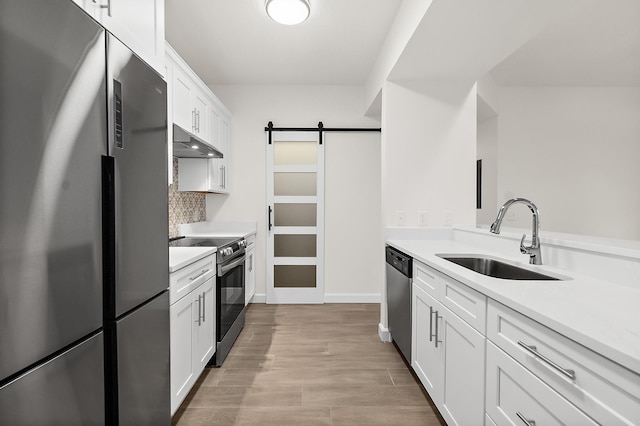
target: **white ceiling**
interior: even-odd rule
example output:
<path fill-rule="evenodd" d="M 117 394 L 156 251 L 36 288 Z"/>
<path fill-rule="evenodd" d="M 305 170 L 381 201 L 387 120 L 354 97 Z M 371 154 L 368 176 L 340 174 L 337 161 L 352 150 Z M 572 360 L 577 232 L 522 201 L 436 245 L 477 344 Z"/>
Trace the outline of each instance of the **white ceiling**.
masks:
<path fill-rule="evenodd" d="M 212 85 L 239 84 L 290 84 L 363 85 L 378 55 L 380 49 L 402 0 L 310 0 L 312 11 L 308 20 L 297 26 L 286 26 L 275 23 L 265 13 L 263 0 L 165 0 L 166 14 L 166 39 L 206 83 Z"/>
<path fill-rule="evenodd" d="M 238 84 L 291 84 L 364 85 L 402 0 L 311 0 L 312 13 L 309 19 L 299 26 L 290 27 L 277 24 L 269 19 L 264 11 L 264 0 L 166 0 L 166 37 L 169 42 L 208 85 Z M 499 85 L 595 85 L 640 86 L 640 0 L 560 0 L 563 5 L 569 4 L 574 8 L 569 17 L 559 19 L 492 70 L 491 75 Z M 404 69 L 411 69 L 411 64 L 404 63 Z"/>

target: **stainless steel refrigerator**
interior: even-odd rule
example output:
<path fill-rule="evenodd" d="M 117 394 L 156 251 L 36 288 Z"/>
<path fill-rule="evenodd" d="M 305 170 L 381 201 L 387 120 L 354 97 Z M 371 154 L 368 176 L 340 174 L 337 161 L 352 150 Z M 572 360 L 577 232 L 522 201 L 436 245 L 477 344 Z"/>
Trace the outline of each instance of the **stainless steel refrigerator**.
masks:
<path fill-rule="evenodd" d="M 162 79 L 70 0 L 0 0 L 0 424 L 20 425 L 125 424 L 170 424 L 170 411 L 167 194 L 166 85 Z"/>

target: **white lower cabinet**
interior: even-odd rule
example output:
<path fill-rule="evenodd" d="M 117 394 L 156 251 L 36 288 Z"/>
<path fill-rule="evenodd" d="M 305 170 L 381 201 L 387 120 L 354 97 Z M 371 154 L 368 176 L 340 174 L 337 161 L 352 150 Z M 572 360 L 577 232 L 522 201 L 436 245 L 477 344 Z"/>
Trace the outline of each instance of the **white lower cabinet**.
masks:
<path fill-rule="evenodd" d="M 246 248 L 245 275 L 245 306 L 251 301 L 255 294 L 255 234 L 247 237 L 246 240 L 247 247 Z"/>
<path fill-rule="evenodd" d="M 170 306 L 170 321 L 171 359 L 170 363 L 171 377 L 171 412 L 173 416 L 215 352 L 215 274 L 200 284 Z"/>
<path fill-rule="evenodd" d="M 441 305 L 431 296 L 427 293 L 414 281 L 412 289 L 412 352 L 411 356 L 413 368 L 425 388 L 434 401 L 442 388 L 442 382 L 444 378 L 442 372 L 442 350 L 436 346 L 433 337 L 433 312 L 438 310 Z"/>
<path fill-rule="evenodd" d="M 214 337 L 215 333 L 215 279 L 213 278 L 206 282 L 194 291 L 193 300 L 198 303 L 199 312 L 194 311 L 195 317 L 193 321 L 194 340 L 193 351 L 193 357 L 195 368 L 198 373 L 202 372 L 213 355 L 215 351 L 215 341 Z"/>
<path fill-rule="evenodd" d="M 598 425 L 594 421 L 517 362 L 489 341 L 487 347 L 487 371 L 486 404 L 487 415 L 494 421 L 497 426 L 518 424 L 527 425 Z"/>
<path fill-rule="evenodd" d="M 485 386 L 484 380 L 485 364 L 485 337 L 428 293 L 421 282 L 414 280 L 412 299 L 412 365 L 423 385 L 438 408 L 443 417 L 449 425 L 480 425 L 484 423 L 485 411 L 483 394 Z M 446 280 L 445 285 L 438 288 L 445 288 L 449 285 L 460 286 L 461 284 Z"/>
<path fill-rule="evenodd" d="M 414 259 L 412 291 L 412 367 L 448 425 L 483 425 L 492 426 L 515 425 L 640 425 L 640 376 L 537 322 Z"/>
<path fill-rule="evenodd" d="M 510 378 L 518 377 L 517 382 L 523 387 L 526 379 L 531 383 L 522 390 L 542 408 L 538 411 L 532 410 L 540 420 L 537 424 L 577 424 L 640 425 L 640 376 L 521 314 L 491 299 L 488 306 L 487 338 L 496 346 L 491 345 L 492 360 L 487 353 L 487 412 L 497 424 L 510 424 L 499 419 L 495 406 L 502 407 L 503 397 L 496 397 L 497 393 L 502 394 Z M 550 410 L 557 422 L 546 421 L 545 410 Z M 525 394 L 518 400 L 525 404 Z M 503 407 L 498 413 L 507 413 Z M 582 418 L 594 419 L 588 422 Z M 553 404 L 558 397 L 560 402 Z"/>

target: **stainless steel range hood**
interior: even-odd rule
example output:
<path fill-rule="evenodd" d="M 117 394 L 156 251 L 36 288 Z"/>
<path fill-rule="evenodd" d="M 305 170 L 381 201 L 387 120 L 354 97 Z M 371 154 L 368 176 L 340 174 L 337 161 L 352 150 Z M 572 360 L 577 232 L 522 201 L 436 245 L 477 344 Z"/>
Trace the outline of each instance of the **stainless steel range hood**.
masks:
<path fill-rule="evenodd" d="M 181 127 L 173 123 L 173 156 L 180 158 L 200 158 L 204 159 L 213 158 L 223 158 L 223 153 L 222 153 L 209 144 L 205 142 L 197 136 L 187 131 Z"/>

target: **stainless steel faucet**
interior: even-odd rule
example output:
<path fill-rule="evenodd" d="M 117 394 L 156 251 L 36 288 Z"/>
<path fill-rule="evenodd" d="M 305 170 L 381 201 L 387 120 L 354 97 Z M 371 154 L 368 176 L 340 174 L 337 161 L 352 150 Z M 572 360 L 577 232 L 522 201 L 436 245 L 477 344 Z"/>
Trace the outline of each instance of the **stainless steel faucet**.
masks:
<path fill-rule="evenodd" d="M 539 212 L 534 203 L 529 200 L 522 198 L 515 198 L 509 200 L 503 204 L 499 211 L 496 219 L 490 228 L 490 233 L 499 234 L 502 222 L 509 207 L 514 204 L 519 203 L 525 204 L 531 211 L 533 215 L 532 224 L 532 241 L 531 246 L 525 246 L 524 241 L 527 234 L 523 234 L 520 244 L 520 250 L 522 254 L 528 254 L 530 257 L 529 264 L 542 265 L 539 234 Z"/>

